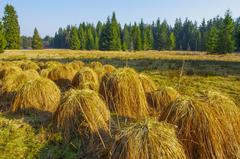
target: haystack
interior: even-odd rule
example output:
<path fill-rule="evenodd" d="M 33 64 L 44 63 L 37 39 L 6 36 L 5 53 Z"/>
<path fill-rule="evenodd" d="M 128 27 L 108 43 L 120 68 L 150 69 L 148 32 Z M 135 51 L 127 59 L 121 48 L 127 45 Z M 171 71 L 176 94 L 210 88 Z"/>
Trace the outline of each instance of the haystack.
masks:
<path fill-rule="evenodd" d="M 38 70 L 36 71 L 40 70 L 40 68 L 36 63 L 32 61 L 24 60 L 25 61 L 21 61 L 20 60 L 19 65 L 22 69 L 23 70 L 30 70 L 28 69 Z"/>
<path fill-rule="evenodd" d="M 84 66 L 85 65 L 84 62 L 80 61 L 75 61 L 68 63 L 68 67 L 69 66 L 76 70 L 81 70 Z"/>
<path fill-rule="evenodd" d="M 51 70 L 48 74 L 48 78 L 52 80 L 64 91 L 70 88 L 71 86 L 72 81 L 74 76 L 75 76 L 76 72 L 76 70 L 75 70 L 71 67 L 63 65 L 63 66 L 56 67 Z"/>
<path fill-rule="evenodd" d="M 101 138 L 101 132 L 109 132 L 109 127 L 110 113 L 102 99 L 98 96 L 97 92 L 87 89 L 81 90 L 77 90 L 71 89 L 65 93 L 58 108 L 54 114 L 54 125 L 56 125 L 57 129 L 61 130 L 66 140 L 68 140 L 74 137 L 81 137 L 84 141 L 85 135 L 93 136 L 97 136 Z"/>
<path fill-rule="evenodd" d="M 196 158 L 200 159 L 213 158 L 226 158 L 233 157 L 233 152 L 236 152 L 235 147 L 231 145 L 233 143 L 228 142 L 228 134 L 226 130 L 227 128 L 216 118 L 215 114 L 211 108 L 204 102 L 200 100 L 196 99 L 192 99 L 188 97 L 182 97 L 178 98 L 176 102 L 170 106 L 166 107 L 162 112 L 161 117 L 160 115 L 159 121 L 166 121 L 177 126 L 178 130 L 178 138 L 182 141 L 186 153 L 188 158 Z M 225 147 L 227 143 L 228 147 Z M 235 154 L 235 159 L 237 154 Z M 229 131 L 233 130 L 228 130 Z"/>
<path fill-rule="evenodd" d="M 90 68 L 86 67 L 85 67 L 82 69 L 78 72 L 77 72 L 72 81 L 72 85 L 76 88 L 81 89 L 87 88 L 98 91 L 99 85 L 97 74 Z"/>
<path fill-rule="evenodd" d="M 52 70 L 50 69 L 43 69 L 39 71 L 40 76 L 43 77 L 48 78 L 49 72 Z"/>
<path fill-rule="evenodd" d="M 103 66 L 103 67 L 107 73 L 111 73 L 115 71 L 116 69 L 113 65 L 107 64 Z"/>
<path fill-rule="evenodd" d="M 90 67 L 94 69 L 98 68 L 102 68 L 103 67 L 102 63 L 98 62 L 92 62 L 89 64 L 89 68 Z"/>
<path fill-rule="evenodd" d="M 14 66 L 9 66 L 11 67 L 7 66 L 4 66 L 0 68 L 0 79 L 2 79 L 7 76 L 11 74 L 14 74 L 22 72 L 22 69 L 18 67 Z"/>
<path fill-rule="evenodd" d="M 43 69 L 55 68 L 56 67 L 62 66 L 62 63 L 61 63 L 57 61 L 49 61 L 45 63 L 46 64 L 41 67 Z"/>
<path fill-rule="evenodd" d="M 153 80 L 145 74 L 141 73 L 140 75 L 139 73 L 139 77 L 140 79 L 145 92 L 146 93 L 147 93 L 157 90 L 157 88 Z"/>
<path fill-rule="evenodd" d="M 111 151 L 110 156 L 111 159 L 169 159 L 171 158 L 184 159 L 186 158 L 184 150 L 182 146 L 178 140 L 175 132 L 175 128 L 173 126 L 163 122 L 158 122 L 154 120 L 146 120 L 148 121 L 133 124 L 123 129 L 121 133 L 117 136 Z"/>
<path fill-rule="evenodd" d="M 173 102 L 180 96 L 179 94 L 174 88 L 170 87 L 165 87 L 160 90 L 147 93 L 147 100 L 149 105 L 153 110 L 153 111 L 159 115 L 159 114 L 164 108 L 168 106 Z"/>
<path fill-rule="evenodd" d="M 105 69 L 103 68 L 95 68 L 94 71 L 96 72 L 98 79 L 99 82 L 101 82 L 102 78 L 106 73 Z"/>
<path fill-rule="evenodd" d="M 148 114 L 148 109 L 145 94 L 140 80 L 138 75 L 133 69 L 129 68 L 124 68 L 118 70 L 111 74 L 107 74 L 104 76 L 100 85 L 100 94 L 103 96 L 111 111 L 116 113 L 122 116 L 124 116 L 132 118 L 139 118 L 146 117 Z"/>
<path fill-rule="evenodd" d="M 10 109 L 11 112 L 27 112 L 25 113 L 32 112 L 49 112 L 51 113 L 55 111 L 59 103 L 60 99 L 61 93 L 57 86 L 56 87 L 55 83 L 48 79 L 39 77 L 39 78 L 34 79 L 26 83 L 17 91 Z"/>

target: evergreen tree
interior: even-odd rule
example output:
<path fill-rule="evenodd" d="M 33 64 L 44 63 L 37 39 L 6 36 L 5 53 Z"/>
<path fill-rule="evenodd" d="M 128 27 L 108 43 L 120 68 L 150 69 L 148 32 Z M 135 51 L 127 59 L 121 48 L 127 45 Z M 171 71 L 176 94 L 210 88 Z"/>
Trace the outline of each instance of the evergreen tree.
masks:
<path fill-rule="evenodd" d="M 234 35 L 235 35 L 236 47 L 237 51 L 240 51 L 240 17 L 236 20 L 235 24 L 235 28 Z"/>
<path fill-rule="evenodd" d="M 157 45 L 159 45 L 159 50 L 163 50 L 167 49 L 168 37 L 168 32 L 169 30 L 168 25 L 166 21 L 165 21 L 161 24 L 158 34 L 159 42 L 161 42 Z"/>
<path fill-rule="evenodd" d="M 133 45 L 133 49 L 138 51 L 141 50 L 142 50 L 142 45 L 141 32 L 139 27 L 135 22 L 135 26 L 134 24 L 132 31 Z"/>
<path fill-rule="evenodd" d="M 131 45 L 130 38 L 129 27 L 126 25 L 125 24 L 123 31 L 122 47 L 123 52 L 124 51 L 132 49 L 131 48 L 130 43 Z"/>
<path fill-rule="evenodd" d="M 78 50 L 80 47 L 80 41 L 78 37 L 77 27 L 76 29 L 76 27 L 72 27 L 71 29 L 70 38 L 70 49 L 74 50 Z"/>
<path fill-rule="evenodd" d="M 110 36 L 111 40 L 110 41 L 110 45 L 109 49 L 112 50 L 121 50 L 121 44 L 120 29 L 119 24 L 118 24 L 115 13 L 113 12 L 112 18 L 111 21 L 111 25 Z"/>
<path fill-rule="evenodd" d="M 183 31 L 182 33 L 182 26 L 183 28 L 181 19 L 176 19 L 174 26 L 174 34 L 176 38 L 176 49 L 178 50 L 182 50 L 182 40 L 183 34 L 182 36 Z"/>
<path fill-rule="evenodd" d="M 5 7 L 4 15 L 3 18 L 3 22 L 5 38 L 7 42 L 7 49 L 19 49 L 20 47 L 20 27 L 18 21 L 18 17 L 16 12 L 13 6 L 8 4 Z"/>
<path fill-rule="evenodd" d="M 93 50 L 95 47 L 95 45 L 93 33 L 91 26 L 88 26 L 86 36 L 86 49 L 89 50 Z"/>
<path fill-rule="evenodd" d="M 43 49 L 43 45 L 42 40 L 39 35 L 37 28 L 34 29 L 34 34 L 32 40 L 32 49 Z"/>
<path fill-rule="evenodd" d="M 145 50 L 152 50 L 154 45 L 154 39 L 152 30 L 151 26 L 147 26 L 149 27 L 146 27 L 146 31 L 144 32 L 146 32 L 147 42 L 147 49 Z"/>
<path fill-rule="evenodd" d="M 173 32 L 171 32 L 169 37 L 168 48 L 170 50 L 174 50 L 176 46 L 176 40 L 175 36 Z"/>
<path fill-rule="evenodd" d="M 79 26 L 78 33 L 80 44 L 80 48 L 81 50 L 85 50 L 86 48 L 86 37 L 84 29 L 84 27 L 81 23 Z"/>
<path fill-rule="evenodd" d="M 234 32 L 234 22 L 231 16 L 231 12 L 228 10 L 225 15 L 225 17 L 223 21 L 219 35 L 218 46 L 218 52 L 223 53 L 229 53 L 234 51 L 235 49 L 235 43 L 233 34 Z"/>
<path fill-rule="evenodd" d="M 21 48 L 25 49 L 29 49 L 32 48 L 32 37 L 22 36 L 21 37 Z"/>
<path fill-rule="evenodd" d="M 147 50 L 148 48 L 147 34 L 145 25 L 143 21 L 144 20 L 141 20 L 140 27 L 141 34 L 142 44 L 142 50 Z"/>
<path fill-rule="evenodd" d="M 0 53 L 3 53 L 6 46 L 6 41 L 4 35 L 4 31 L 1 21 L 0 23 Z"/>
<path fill-rule="evenodd" d="M 107 21 L 105 25 L 103 25 L 103 28 L 100 36 L 99 47 L 100 50 L 110 50 L 111 33 L 111 22 L 109 17 L 108 16 Z"/>
<path fill-rule="evenodd" d="M 199 50 L 201 51 L 205 51 L 207 46 L 206 47 L 207 43 L 207 28 L 205 19 L 203 19 L 202 23 L 199 29 L 200 31 L 200 43 Z"/>
<path fill-rule="evenodd" d="M 217 52 L 218 35 L 218 32 L 216 27 L 214 25 L 209 32 L 209 34 L 207 40 L 207 51 L 211 53 L 213 53 Z"/>

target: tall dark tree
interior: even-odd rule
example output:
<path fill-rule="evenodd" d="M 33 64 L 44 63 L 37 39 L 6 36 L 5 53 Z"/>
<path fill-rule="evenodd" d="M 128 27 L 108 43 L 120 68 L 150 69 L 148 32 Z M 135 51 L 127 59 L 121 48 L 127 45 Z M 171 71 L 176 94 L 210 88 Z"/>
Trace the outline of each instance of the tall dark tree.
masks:
<path fill-rule="evenodd" d="M 202 24 L 201 24 L 199 29 L 200 31 L 200 43 L 199 50 L 201 51 L 205 51 L 207 46 L 206 47 L 207 43 L 207 28 L 205 19 L 203 19 Z"/>
<path fill-rule="evenodd" d="M 20 27 L 18 21 L 18 17 L 16 12 L 13 6 L 8 4 L 5 7 L 5 9 L 3 19 L 4 30 L 5 36 L 7 43 L 7 49 L 19 49 L 20 47 Z"/>
<path fill-rule="evenodd" d="M 95 49 L 95 44 L 94 40 L 93 31 L 91 27 L 92 26 L 88 26 L 86 36 L 86 48 L 87 50 L 91 50 Z"/>
<path fill-rule="evenodd" d="M 109 17 L 108 16 L 107 21 L 105 25 L 103 25 L 103 28 L 100 36 L 99 49 L 102 50 L 110 50 L 111 40 L 112 40 L 111 35 L 111 22 Z"/>
<path fill-rule="evenodd" d="M 148 48 L 147 34 L 145 25 L 143 21 L 144 20 L 141 20 L 140 27 L 141 34 L 142 44 L 142 50 L 147 50 Z"/>
<path fill-rule="evenodd" d="M 236 47 L 237 51 L 240 51 L 240 17 L 238 18 L 237 19 L 235 23 L 235 29 L 234 33 L 235 37 Z"/>
<path fill-rule="evenodd" d="M 163 50 L 167 49 L 168 37 L 169 27 L 166 21 L 164 21 L 161 25 L 159 31 L 158 31 L 159 45 L 158 43 L 159 47 L 158 46 L 159 50 Z"/>
<path fill-rule="evenodd" d="M 221 27 L 221 29 L 219 33 L 218 48 L 218 52 L 223 53 L 229 53 L 234 51 L 235 49 L 234 32 L 234 22 L 231 15 L 231 12 L 228 10 L 225 14 L 225 19 L 224 17 L 223 23 Z"/>
<path fill-rule="evenodd" d="M 84 28 L 84 24 L 80 24 L 79 26 L 78 33 L 80 44 L 80 48 L 81 50 L 85 50 L 86 48 L 86 36 Z"/>
<path fill-rule="evenodd" d="M 154 39 L 152 30 L 151 26 L 148 26 L 148 28 L 147 26 L 145 30 L 147 39 L 146 42 L 147 40 L 147 46 L 146 50 L 152 50 L 154 45 Z"/>
<path fill-rule="evenodd" d="M 80 48 L 80 42 L 78 36 L 78 32 L 76 27 L 72 27 L 71 29 L 70 40 L 70 49 L 75 50 L 81 49 Z"/>
<path fill-rule="evenodd" d="M 141 34 L 140 27 L 135 23 L 132 29 L 132 33 L 133 43 L 133 49 L 138 51 L 141 50 L 142 50 L 142 43 Z"/>
<path fill-rule="evenodd" d="M 34 29 L 34 34 L 32 40 L 32 49 L 43 49 L 43 45 L 42 40 L 38 32 L 37 28 Z"/>
<path fill-rule="evenodd" d="M 1 22 L 0 23 L 0 53 L 3 53 L 6 46 L 6 40 L 5 39 L 3 26 Z"/>
<path fill-rule="evenodd" d="M 170 50 L 174 50 L 176 46 L 176 40 L 175 36 L 173 32 L 171 32 L 169 36 L 168 45 L 168 49 Z"/>
<path fill-rule="evenodd" d="M 129 27 L 126 25 L 125 25 L 123 30 L 122 41 L 122 49 L 123 51 L 130 50 L 131 50 L 131 40 L 130 36 Z"/>
<path fill-rule="evenodd" d="M 112 17 L 111 21 L 110 34 L 111 39 L 110 41 L 110 45 L 109 49 L 112 50 L 121 50 L 121 41 L 120 32 L 120 28 L 116 18 L 115 12 L 114 11 Z"/>
<path fill-rule="evenodd" d="M 176 49 L 178 50 L 182 50 L 182 36 L 183 38 L 182 33 L 183 35 L 182 29 L 183 25 L 182 27 L 182 23 L 181 19 L 176 19 L 174 26 L 174 34 L 176 38 Z"/>

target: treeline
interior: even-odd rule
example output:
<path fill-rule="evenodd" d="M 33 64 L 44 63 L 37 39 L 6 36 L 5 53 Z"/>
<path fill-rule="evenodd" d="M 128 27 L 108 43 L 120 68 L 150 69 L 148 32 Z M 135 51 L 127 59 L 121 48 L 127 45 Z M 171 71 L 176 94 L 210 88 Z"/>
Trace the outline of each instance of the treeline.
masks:
<path fill-rule="evenodd" d="M 57 48 L 79 50 L 111 50 L 115 51 L 122 50 L 124 51 L 129 50 L 178 50 L 201 51 L 207 51 L 213 53 L 225 53 L 237 51 L 240 51 L 240 17 L 235 20 L 233 19 L 229 10 L 226 12 L 224 17 L 216 17 L 207 21 L 204 18 L 200 25 L 188 19 L 183 20 L 181 19 L 176 19 L 175 24 L 172 26 L 168 24 L 166 20 L 162 21 L 159 19 L 151 24 L 146 24 L 142 19 L 140 23 L 127 24 L 121 26 L 116 17 L 115 12 L 103 23 L 99 21 L 96 25 L 84 22 L 77 26 L 68 26 L 65 28 L 59 28 L 54 37 L 46 36 L 45 38 L 41 39 L 37 29 L 35 28 L 33 37 L 20 36 L 20 27 L 18 23 L 18 17 L 12 5 L 6 5 L 2 22 L 0 20 L 0 53 L 5 49 L 32 49 L 53 48 Z"/>

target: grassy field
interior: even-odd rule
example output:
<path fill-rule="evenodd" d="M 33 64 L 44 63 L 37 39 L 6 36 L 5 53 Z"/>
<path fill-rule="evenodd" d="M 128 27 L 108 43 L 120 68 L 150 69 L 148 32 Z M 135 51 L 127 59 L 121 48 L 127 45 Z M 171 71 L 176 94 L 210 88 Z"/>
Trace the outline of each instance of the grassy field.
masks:
<path fill-rule="evenodd" d="M 155 51 L 141 52 L 111 52 L 89 51 L 52 50 L 43 50 L 39 51 L 25 50 L 20 51 L 10 50 L 0 55 L 0 61 L 32 60 L 37 62 L 48 61 L 59 61 L 65 63 L 77 60 L 81 60 L 87 63 L 94 61 L 98 61 L 104 64 L 111 64 L 117 67 L 122 67 L 127 66 L 135 68 L 139 72 L 143 72 L 149 75 L 154 80 L 157 85 L 158 89 L 167 86 L 173 87 L 182 95 L 186 95 L 193 96 L 202 91 L 208 90 L 212 90 L 220 92 L 230 98 L 240 107 L 240 54 L 214 55 L 207 55 L 206 53 L 196 52 L 171 52 L 167 51 L 159 52 Z M 51 158 L 55 159 L 62 158 L 67 158 L 71 159 L 85 155 L 80 153 L 83 146 L 77 141 L 73 141 L 69 144 L 65 144 L 62 136 L 58 133 L 53 133 L 50 127 L 52 122 L 33 116 L 17 116 L 7 112 L 2 112 L 0 115 L 0 159 L 31 158 Z"/>

